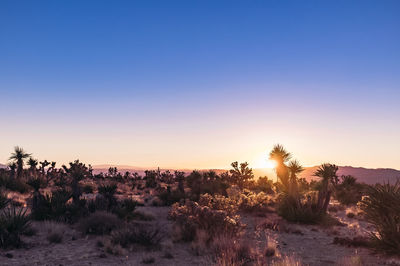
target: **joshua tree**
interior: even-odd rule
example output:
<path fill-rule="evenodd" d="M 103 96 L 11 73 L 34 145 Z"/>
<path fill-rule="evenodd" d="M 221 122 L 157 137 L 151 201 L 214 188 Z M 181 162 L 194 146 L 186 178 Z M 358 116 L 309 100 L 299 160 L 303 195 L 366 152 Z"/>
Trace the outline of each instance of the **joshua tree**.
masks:
<path fill-rule="evenodd" d="M 289 183 L 289 193 L 293 195 L 296 194 L 297 196 L 298 192 L 298 186 L 297 175 L 303 171 L 304 171 L 304 169 L 297 160 L 293 160 L 289 162 L 288 169 L 290 174 Z"/>
<path fill-rule="evenodd" d="M 64 165 L 62 166 L 65 171 L 69 176 L 71 179 L 71 186 L 73 202 L 74 204 L 78 204 L 82 192 L 79 185 L 79 181 L 90 175 L 88 167 L 84 164 L 80 162 L 78 161 L 80 160 L 76 160 L 72 163 L 71 161 L 69 164 L 69 168 Z"/>
<path fill-rule="evenodd" d="M 46 168 L 49 164 L 50 166 L 50 162 L 49 162 L 46 160 L 43 161 L 38 163 L 42 166 L 40 167 L 42 175 L 44 178 L 45 174 L 45 166 Z"/>
<path fill-rule="evenodd" d="M 273 149 L 270 153 L 269 159 L 272 160 L 276 161 L 276 167 L 275 169 L 277 176 L 280 180 L 286 190 L 288 191 L 289 185 L 289 172 L 288 168 L 286 164 L 290 159 L 291 158 L 291 154 L 285 150 L 283 146 L 279 144 L 278 144 L 273 147 Z"/>
<path fill-rule="evenodd" d="M 23 170 L 24 160 L 30 156 L 30 154 L 26 153 L 23 149 L 17 146 L 14 149 L 14 153 L 12 153 L 10 158 L 8 159 L 10 160 L 17 164 L 17 178 L 21 177 Z"/>
<path fill-rule="evenodd" d="M 323 164 L 318 168 L 314 174 L 314 176 L 317 176 L 323 179 L 321 181 L 322 185 L 321 188 L 318 194 L 318 201 L 317 206 L 320 211 L 324 213 L 326 213 L 330 200 L 332 192 L 332 185 L 334 185 L 335 181 L 337 178 L 337 174 L 338 168 L 336 165 L 332 164 L 324 163 L 326 164 Z"/>
<path fill-rule="evenodd" d="M 15 171 L 17 167 L 18 166 L 14 163 L 10 163 L 8 166 L 10 170 L 10 177 L 12 180 L 15 176 Z"/>
<path fill-rule="evenodd" d="M 177 180 L 178 184 L 178 190 L 182 193 L 186 192 L 184 191 L 184 187 L 185 173 L 180 171 L 175 171 L 175 179 Z"/>
<path fill-rule="evenodd" d="M 31 157 L 30 157 L 27 163 L 29 167 L 30 174 L 33 176 L 36 176 L 36 172 L 37 168 L 36 168 L 38 164 L 38 160 L 34 159 Z"/>
<path fill-rule="evenodd" d="M 246 162 L 240 164 L 240 168 L 238 162 L 236 162 L 238 161 L 234 162 L 230 165 L 234 168 L 230 170 L 230 171 L 233 181 L 241 188 L 243 188 L 246 182 L 247 182 L 251 179 L 254 178 L 254 175 L 251 168 L 248 167 L 248 163 Z"/>

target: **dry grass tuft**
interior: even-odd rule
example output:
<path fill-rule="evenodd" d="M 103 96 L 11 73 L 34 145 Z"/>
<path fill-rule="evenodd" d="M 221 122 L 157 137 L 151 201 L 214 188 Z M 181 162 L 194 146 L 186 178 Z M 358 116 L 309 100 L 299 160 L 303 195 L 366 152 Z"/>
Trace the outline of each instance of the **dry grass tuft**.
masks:
<path fill-rule="evenodd" d="M 357 255 L 353 255 L 355 256 L 347 257 L 340 259 L 336 265 L 339 266 L 361 266 L 363 265 L 361 257 Z"/>
<path fill-rule="evenodd" d="M 50 243 L 61 243 L 63 239 L 65 231 L 67 230 L 67 226 L 64 224 L 52 221 L 45 221 L 43 224 L 44 230 L 47 234 L 46 238 L 49 242 Z"/>

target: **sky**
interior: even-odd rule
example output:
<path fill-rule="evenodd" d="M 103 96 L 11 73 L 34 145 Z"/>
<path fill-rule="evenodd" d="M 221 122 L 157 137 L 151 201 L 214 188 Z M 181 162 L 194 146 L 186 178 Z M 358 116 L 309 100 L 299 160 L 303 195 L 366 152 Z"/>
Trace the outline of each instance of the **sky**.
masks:
<path fill-rule="evenodd" d="M 273 144 L 281 143 L 306 167 L 326 162 L 374 168 L 400 168 L 400 1 L 235 1 L 152 1 L 25 1 L 3 0 L 0 4 L 0 163 L 6 163 L 15 145 L 21 146 L 40 160 L 47 159 L 63 164 L 78 158 L 86 163 L 127 165 L 147 167 L 202 168 L 226 168 L 234 161 L 248 161 L 252 167 L 263 167 Z"/>

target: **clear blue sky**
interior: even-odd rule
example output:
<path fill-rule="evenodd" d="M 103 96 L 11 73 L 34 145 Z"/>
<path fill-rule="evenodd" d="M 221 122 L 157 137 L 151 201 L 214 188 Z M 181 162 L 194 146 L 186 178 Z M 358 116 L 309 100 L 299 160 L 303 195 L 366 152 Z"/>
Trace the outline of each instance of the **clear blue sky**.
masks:
<path fill-rule="evenodd" d="M 246 160 L 256 164 L 276 142 L 282 143 L 307 166 L 325 161 L 362 166 L 400 168 L 398 156 L 400 148 L 400 1 L 87 1 L 4 1 L 0 3 L 0 106 L 1 125 L 0 136 L 0 162 L 5 162 L 14 145 L 21 145 L 37 157 L 57 160 L 63 163 L 78 158 L 93 163 L 114 163 L 149 166 L 199 167 L 227 167 L 232 160 Z"/>

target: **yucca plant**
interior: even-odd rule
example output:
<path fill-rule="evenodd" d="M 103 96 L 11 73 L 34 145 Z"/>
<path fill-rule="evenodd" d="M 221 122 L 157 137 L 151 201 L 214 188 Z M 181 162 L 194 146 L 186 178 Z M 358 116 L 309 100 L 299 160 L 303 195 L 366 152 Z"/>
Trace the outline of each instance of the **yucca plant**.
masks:
<path fill-rule="evenodd" d="M 2 210 L 0 214 L 0 247 L 4 248 L 11 247 L 19 247 L 22 243 L 21 238 L 20 240 L 20 235 L 29 229 L 30 225 L 30 221 L 29 217 L 26 213 L 26 209 L 11 207 L 13 208 L 7 208 Z"/>
<path fill-rule="evenodd" d="M 400 180 L 393 185 L 389 184 L 378 184 L 367 188 L 367 196 L 361 201 L 361 208 L 365 213 L 365 219 L 375 227 L 376 233 L 371 233 L 372 241 L 376 249 L 382 250 L 388 253 L 396 254 L 400 254 Z"/>
<path fill-rule="evenodd" d="M 10 199 L 8 199 L 6 194 L 2 191 L 0 191 L 0 210 L 5 208 L 10 202 Z"/>
<path fill-rule="evenodd" d="M 115 197 L 115 194 L 117 190 L 117 185 L 114 183 L 110 184 L 104 184 L 99 186 L 98 189 L 99 194 L 100 194 L 107 200 L 108 204 L 108 209 L 110 209 L 114 207 L 116 205 L 117 201 Z"/>

